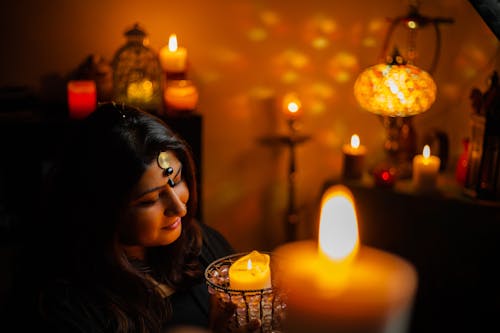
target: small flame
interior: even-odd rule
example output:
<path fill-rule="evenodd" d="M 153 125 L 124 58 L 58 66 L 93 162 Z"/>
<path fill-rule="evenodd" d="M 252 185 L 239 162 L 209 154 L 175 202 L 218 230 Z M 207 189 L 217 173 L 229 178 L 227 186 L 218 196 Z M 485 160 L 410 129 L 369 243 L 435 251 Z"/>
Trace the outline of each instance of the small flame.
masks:
<path fill-rule="evenodd" d="M 359 148 L 360 144 L 360 139 L 358 135 L 356 134 L 355 134 L 351 136 L 351 147 L 355 149 Z"/>
<path fill-rule="evenodd" d="M 252 263 L 251 259 L 248 259 L 247 264 L 247 270 L 252 270 Z"/>
<path fill-rule="evenodd" d="M 169 51 L 174 52 L 176 51 L 178 47 L 176 34 L 171 34 L 169 38 L 168 47 Z"/>
<path fill-rule="evenodd" d="M 323 196 L 321 207 L 319 234 L 319 250 L 333 260 L 338 262 L 345 261 L 349 261 L 349 258 L 354 258 L 359 248 L 359 241 L 357 220 L 353 196 L 346 186 L 336 185 L 327 190 Z"/>
<path fill-rule="evenodd" d="M 302 106 L 300 101 L 295 93 L 289 93 L 284 96 L 282 104 L 283 106 L 283 110 L 287 115 L 292 117 L 294 118 L 298 117 L 299 114 Z"/>
<path fill-rule="evenodd" d="M 288 108 L 289 112 L 294 113 L 298 112 L 299 108 L 298 104 L 295 102 L 290 102 L 287 107 L 287 110 Z"/>
<path fill-rule="evenodd" d="M 423 149 L 423 156 L 426 160 L 427 159 L 430 157 L 430 149 L 429 145 L 425 145 Z"/>

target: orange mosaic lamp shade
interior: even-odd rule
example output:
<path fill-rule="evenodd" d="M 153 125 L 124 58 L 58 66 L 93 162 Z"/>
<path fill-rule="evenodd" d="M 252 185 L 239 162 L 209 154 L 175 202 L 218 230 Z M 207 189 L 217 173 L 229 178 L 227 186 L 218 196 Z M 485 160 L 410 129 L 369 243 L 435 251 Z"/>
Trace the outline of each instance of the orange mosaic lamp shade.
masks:
<path fill-rule="evenodd" d="M 401 117 L 410 116 L 422 113 L 428 110 L 432 105 L 436 98 L 436 85 L 430 74 L 423 70 L 413 65 L 405 64 L 377 64 L 367 69 L 360 74 L 357 79 L 354 86 L 354 94 L 359 104 L 366 110 L 379 115 L 394 117 L 398 116 Z"/>

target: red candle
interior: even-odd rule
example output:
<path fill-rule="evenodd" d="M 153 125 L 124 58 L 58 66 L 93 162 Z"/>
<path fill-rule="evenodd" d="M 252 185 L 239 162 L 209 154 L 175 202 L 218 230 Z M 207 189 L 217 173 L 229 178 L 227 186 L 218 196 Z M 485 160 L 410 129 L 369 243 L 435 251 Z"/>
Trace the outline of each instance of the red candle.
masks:
<path fill-rule="evenodd" d="M 95 110 L 97 98 L 96 97 L 96 86 L 95 81 L 87 80 L 74 80 L 68 82 L 67 88 L 69 113 L 70 117 L 76 119 L 83 119 Z"/>

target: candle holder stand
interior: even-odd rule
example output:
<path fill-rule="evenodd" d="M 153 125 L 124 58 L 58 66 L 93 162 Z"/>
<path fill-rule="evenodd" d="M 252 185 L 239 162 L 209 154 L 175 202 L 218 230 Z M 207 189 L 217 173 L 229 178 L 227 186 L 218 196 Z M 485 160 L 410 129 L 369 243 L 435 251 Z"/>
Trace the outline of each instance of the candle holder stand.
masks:
<path fill-rule="evenodd" d="M 273 281 L 273 287 L 263 289 L 249 290 L 238 290 L 229 288 L 229 269 L 232 264 L 240 258 L 249 253 L 237 253 L 217 260 L 211 263 L 205 270 L 205 278 L 209 293 L 217 298 L 216 306 L 223 306 L 224 303 L 233 303 L 237 306 L 235 313 L 231 318 L 228 324 L 228 329 L 241 327 L 256 319 L 261 321 L 260 332 L 269 333 L 276 333 L 281 331 L 286 307 L 284 300 L 284 296 L 277 287 L 274 286 L 274 278 Z M 271 275 L 272 279 L 276 275 L 277 267 L 276 262 L 270 254 L 271 262 Z"/>
<path fill-rule="evenodd" d="M 311 139 L 311 135 L 302 135 L 298 133 L 297 125 L 294 119 L 288 119 L 289 134 L 281 135 L 276 135 L 266 136 L 259 139 L 261 144 L 273 146 L 284 146 L 288 147 L 289 151 L 288 176 L 288 203 L 287 214 L 286 214 L 284 227 L 285 231 L 285 242 L 293 241 L 297 239 L 297 226 L 299 222 L 299 212 L 296 203 L 295 197 L 296 187 L 296 183 L 295 181 L 297 169 L 296 162 L 296 148 L 297 146 L 306 142 Z"/>

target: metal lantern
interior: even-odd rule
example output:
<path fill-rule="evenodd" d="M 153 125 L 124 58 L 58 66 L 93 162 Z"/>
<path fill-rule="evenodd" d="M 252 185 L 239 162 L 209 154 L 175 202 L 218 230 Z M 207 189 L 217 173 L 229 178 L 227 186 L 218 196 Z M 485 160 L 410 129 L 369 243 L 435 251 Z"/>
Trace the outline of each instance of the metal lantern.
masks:
<path fill-rule="evenodd" d="M 137 24 L 131 29 L 125 32 L 126 44 L 119 49 L 115 54 L 112 62 L 113 72 L 113 85 L 114 99 L 118 102 L 122 102 L 155 113 L 160 113 L 162 97 L 161 80 L 162 71 L 160 65 L 157 54 L 148 45 L 147 33 Z"/>

